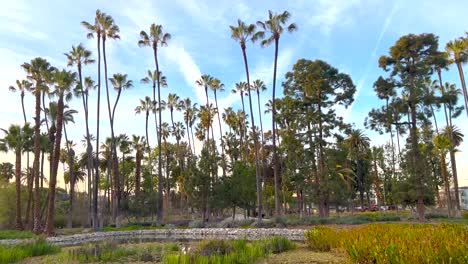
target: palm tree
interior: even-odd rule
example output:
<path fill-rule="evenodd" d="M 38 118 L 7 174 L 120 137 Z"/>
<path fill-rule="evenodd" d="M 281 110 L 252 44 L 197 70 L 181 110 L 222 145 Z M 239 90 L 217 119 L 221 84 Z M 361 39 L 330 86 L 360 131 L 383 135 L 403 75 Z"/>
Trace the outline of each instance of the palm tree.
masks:
<path fill-rule="evenodd" d="M 55 192 L 59 160 L 63 124 L 64 120 L 63 118 L 64 114 L 64 100 L 70 100 L 72 96 L 72 90 L 76 80 L 76 73 L 64 70 L 54 72 L 54 80 L 56 84 L 53 94 L 58 96 L 57 113 L 56 133 L 52 158 L 52 173 L 49 179 L 49 189 L 47 213 L 47 218 L 45 232 L 48 235 L 53 234 L 54 230 Z"/>
<path fill-rule="evenodd" d="M 447 153 L 451 147 L 451 143 L 449 138 L 445 134 L 440 134 L 433 138 L 434 147 L 433 152 L 439 157 L 441 169 L 441 172 L 444 183 L 445 192 L 445 196 L 447 201 L 448 215 L 451 216 L 452 204 L 450 190 L 450 185 L 447 171 L 446 160 L 445 160 Z"/>
<path fill-rule="evenodd" d="M 69 109 L 69 105 L 64 105 L 63 122 L 63 128 L 65 139 L 69 168 L 68 174 L 70 186 L 70 205 L 68 214 L 67 227 L 72 228 L 73 205 L 74 199 L 74 190 L 76 182 L 77 176 L 75 173 L 75 163 L 74 165 L 75 157 L 75 152 L 73 148 L 76 144 L 73 143 L 73 141 L 69 141 L 68 138 L 66 127 L 69 122 L 74 124 L 74 114 L 79 112 L 73 109 Z"/>
<path fill-rule="evenodd" d="M 446 50 L 448 54 L 450 54 L 452 58 L 448 61 L 451 63 L 455 63 L 458 70 L 463 92 L 465 106 L 465 110 L 468 117 L 468 94 L 465 81 L 462 65 L 463 64 L 468 62 L 468 40 L 461 38 L 452 41 L 448 42 L 446 46 Z"/>
<path fill-rule="evenodd" d="M 27 120 L 26 115 L 24 104 L 25 91 L 29 91 L 31 89 L 32 85 L 33 84 L 26 80 L 18 81 L 20 80 L 16 80 L 16 87 L 12 86 L 9 87 L 9 90 L 13 92 L 19 91 L 20 93 L 21 103 L 24 120 L 24 121 L 26 125 Z"/>
<path fill-rule="evenodd" d="M 91 58 L 91 51 L 87 50 L 81 43 L 77 46 L 72 46 L 72 50 L 68 53 L 64 53 L 68 60 L 67 66 L 72 66 L 76 65 L 77 67 L 79 81 L 79 85 L 77 89 L 77 96 L 81 95 L 85 119 L 87 146 L 86 150 L 88 155 L 87 170 L 88 179 L 92 178 L 91 168 L 92 166 L 92 147 L 90 139 L 89 124 L 89 109 L 88 102 L 89 90 L 94 88 L 94 83 L 92 83 L 92 79 L 89 77 L 85 77 L 85 85 L 83 82 L 82 71 L 82 67 L 91 64 L 95 62 L 95 60 Z M 88 180 L 89 208 L 90 213 L 91 211 L 91 181 Z"/>
<path fill-rule="evenodd" d="M 26 71 L 28 79 L 34 82 L 34 86 L 31 90 L 35 96 L 35 116 L 34 139 L 34 156 L 32 176 L 35 188 L 34 193 L 34 197 L 35 205 L 40 205 L 39 175 L 40 141 L 41 135 L 40 131 L 41 109 L 41 95 L 42 89 L 44 89 L 46 80 L 54 68 L 50 64 L 48 61 L 42 58 L 35 58 L 29 63 L 22 64 L 22 68 Z M 40 206 L 34 206 L 34 213 L 33 232 L 39 233 L 41 228 L 41 223 Z M 32 189 L 28 190 L 31 195 Z"/>
<path fill-rule="evenodd" d="M 274 13 L 269 9 L 269 19 L 263 22 L 258 20 L 257 25 L 264 31 L 258 31 L 254 36 L 252 40 L 255 41 L 258 39 L 263 39 L 260 46 L 265 47 L 271 45 L 274 41 L 275 45 L 274 64 L 273 78 L 272 101 L 272 126 L 273 148 L 274 177 L 275 181 L 275 209 L 276 215 L 280 215 L 279 191 L 278 176 L 278 162 L 276 146 L 275 118 L 276 114 L 276 107 L 275 103 L 276 93 L 276 81 L 277 65 L 279 42 L 281 35 L 284 31 L 284 27 L 289 19 L 291 15 L 288 11 L 284 11 L 283 13 L 279 14 Z M 292 32 L 297 30 L 297 25 L 293 23 L 287 26 L 288 32 Z M 264 39 L 265 35 L 267 32 L 271 34 L 267 39 Z"/>
<path fill-rule="evenodd" d="M 170 134 L 170 130 L 169 125 L 167 122 L 163 122 L 160 126 L 161 134 L 164 144 L 159 146 L 161 148 L 164 146 L 166 166 L 165 165 L 166 181 L 166 196 L 165 196 L 167 209 L 169 212 L 170 208 L 170 184 L 169 173 L 170 175 L 169 166 L 169 148 L 167 144 L 167 140 Z"/>
<path fill-rule="evenodd" d="M 8 130 L 1 129 L 5 134 L 4 138 L 0 140 L 0 150 L 7 151 L 8 149 L 14 151 L 16 159 L 15 164 L 15 172 L 16 194 L 16 229 L 23 230 L 21 211 L 21 158 L 22 154 L 32 143 L 33 130 L 27 122 L 23 127 L 16 125 L 11 125 Z"/>
<path fill-rule="evenodd" d="M 170 111 L 171 121 L 172 126 L 174 129 L 174 124 L 173 115 L 174 109 L 179 110 L 181 109 L 180 98 L 179 96 L 175 94 L 169 93 L 168 96 L 167 102 L 163 101 L 163 103 L 164 109 L 168 109 Z"/>
<path fill-rule="evenodd" d="M 155 114 L 156 110 L 156 106 L 155 101 L 152 101 L 150 97 L 146 96 L 144 100 L 140 100 L 140 105 L 139 105 L 135 108 L 135 112 L 136 114 L 145 113 L 145 125 L 146 137 L 146 141 L 148 153 L 150 153 L 150 146 L 148 136 L 148 120 L 150 112 Z"/>
<path fill-rule="evenodd" d="M 155 72 L 158 73 L 157 83 L 158 93 L 158 106 L 162 106 L 161 105 L 161 93 L 160 89 L 162 85 L 161 80 L 161 71 L 159 70 L 158 55 L 158 47 L 166 46 L 171 37 L 170 33 L 164 33 L 162 25 L 156 25 L 154 22 L 150 27 L 150 32 L 149 36 L 144 30 L 140 32 L 140 39 L 138 43 L 140 47 L 150 46 L 153 50 L 154 58 L 156 67 Z M 161 129 L 159 126 L 158 141 L 159 151 L 158 156 L 159 160 L 158 169 L 158 192 L 157 215 L 157 219 L 158 223 L 162 223 L 163 219 L 163 197 L 162 193 L 163 189 L 162 182 L 163 179 L 162 174 L 162 169 L 161 164 L 162 160 L 161 139 Z M 158 116 L 159 114 L 159 124 L 162 125 L 162 109 L 159 107 Z M 153 85 L 153 100 L 156 101 L 155 96 L 155 90 Z"/>
<path fill-rule="evenodd" d="M 193 151 L 192 149 L 192 145 L 190 135 L 189 124 L 193 118 L 194 114 L 194 110 L 196 107 L 196 102 L 192 107 L 192 104 L 190 98 L 187 98 L 182 101 L 181 105 L 183 110 L 184 110 L 183 117 L 186 127 L 188 143 L 189 143 L 189 147 L 193 155 L 195 154 L 195 142 L 193 142 Z"/>
<path fill-rule="evenodd" d="M 217 112 L 218 120 L 220 135 L 221 146 L 222 154 L 223 165 L 222 166 L 223 173 L 223 177 L 226 176 L 225 169 L 226 171 L 225 162 L 224 164 L 225 154 L 225 148 L 223 138 L 222 128 L 221 124 L 217 98 L 217 92 L 224 92 L 224 85 L 219 79 L 215 78 L 216 79 L 213 79 L 209 87 L 210 87 L 214 94 L 215 100 L 215 104 Z"/>
<path fill-rule="evenodd" d="M 209 107 L 210 103 L 209 104 L 208 89 L 209 87 L 213 81 L 214 78 L 212 76 L 208 75 L 205 74 L 204 76 L 203 74 L 199 80 L 196 80 L 196 84 L 199 86 L 204 88 L 206 97 L 206 107 Z M 214 134 L 212 128 L 213 127 L 211 127 L 207 130 L 209 134 L 210 129 L 211 129 L 212 137 L 213 142 L 214 140 Z M 209 135 L 207 137 L 207 143 L 209 140 Z M 210 112 L 212 111 L 205 112 L 209 114 L 212 113 Z M 207 117 L 210 119 L 211 119 L 211 117 Z"/>
<path fill-rule="evenodd" d="M 24 103 L 25 91 L 30 91 L 32 87 L 32 83 L 26 80 L 22 80 L 22 81 L 17 80 L 16 83 L 16 87 L 12 86 L 9 87 L 9 90 L 13 92 L 19 91 L 20 93 L 21 103 L 24 120 L 24 125 L 26 125 L 27 121 Z M 28 192 L 29 196 L 27 206 L 26 217 L 25 222 L 27 226 L 29 223 L 29 218 L 31 202 L 33 178 L 29 174 L 29 170 L 27 170 L 27 182 Z M 26 151 L 27 156 L 26 157 L 26 163 L 28 169 L 30 166 L 30 162 L 29 151 Z"/>
<path fill-rule="evenodd" d="M 232 38 L 240 43 L 241 48 L 243 56 L 246 75 L 247 79 L 247 83 L 245 87 L 248 93 L 250 110 L 251 119 L 252 125 L 252 130 L 254 137 L 255 160 L 256 166 L 257 193 L 258 213 L 258 221 L 261 222 L 262 216 L 262 197 L 261 190 L 262 192 L 261 183 L 261 177 L 259 169 L 258 154 L 258 139 L 257 137 L 253 113 L 252 99 L 251 98 L 250 79 L 248 65 L 246 50 L 246 41 L 251 40 L 254 35 L 255 31 L 255 24 L 246 25 L 242 20 L 238 19 L 238 27 L 230 26 L 232 35 L 231 36 Z"/>
<path fill-rule="evenodd" d="M 112 155 L 114 167 L 113 173 L 117 189 L 117 205 L 116 203 L 117 220 L 116 225 L 120 227 L 121 214 L 120 216 L 121 210 L 121 205 L 120 180 L 120 175 L 119 171 L 116 146 L 114 128 L 115 115 L 115 111 L 117 106 L 123 89 L 129 89 L 134 86 L 132 80 L 127 80 L 127 74 L 121 74 L 117 73 L 119 74 L 114 74 L 112 78 L 109 78 L 114 88 L 117 92 L 117 97 L 113 107 L 112 112 L 111 112 L 109 95 L 107 92 L 108 99 L 109 119 L 110 119 L 112 147 L 113 154 Z"/>
<path fill-rule="evenodd" d="M 95 174 L 93 190 L 93 204 L 92 221 L 93 227 L 96 231 L 99 227 L 98 220 L 98 192 L 99 172 L 99 139 L 100 107 L 101 83 L 101 44 L 100 46 L 101 38 L 101 33 L 102 27 L 101 23 L 106 15 L 107 14 L 103 13 L 98 9 L 96 11 L 96 15 L 94 19 L 94 24 L 83 21 L 80 23 L 90 32 L 86 35 L 88 39 L 93 38 L 95 34 L 97 38 L 98 62 L 98 81 L 97 88 L 98 86 L 97 97 L 97 113 L 96 136 L 96 157 L 97 163 L 95 167 Z"/>
<path fill-rule="evenodd" d="M 156 94 L 155 96 L 156 90 L 156 85 L 158 81 L 159 75 L 157 71 L 152 72 L 151 70 L 148 70 L 147 75 L 146 77 L 142 78 L 140 82 L 144 84 L 148 84 L 151 83 L 153 88 L 153 99 L 155 106 L 156 104 L 156 98 L 155 100 Z M 155 124 L 156 131 L 155 131 L 157 136 L 159 134 L 158 127 L 158 123 L 157 118 L 156 111 L 153 111 Z"/>
<path fill-rule="evenodd" d="M 365 135 L 363 130 L 359 129 L 354 129 L 349 132 L 348 136 L 345 140 L 345 145 L 349 150 L 349 158 L 355 161 L 356 165 L 356 175 L 359 177 L 357 182 L 360 195 L 361 206 L 363 206 L 364 200 L 364 179 L 361 177 L 365 174 L 363 166 L 363 160 L 369 148 L 370 144 L 370 139 Z"/>
<path fill-rule="evenodd" d="M 89 216 L 88 220 L 90 225 L 92 224 L 93 206 L 93 201 L 92 197 L 93 197 L 92 183 L 95 178 L 94 175 L 93 165 L 94 163 L 93 152 L 93 148 L 91 143 L 94 139 L 91 133 L 90 135 L 85 135 L 85 139 L 87 144 L 87 156 L 86 154 L 87 160 L 87 167 L 89 168 L 87 176 L 88 192 Z M 88 100 L 89 96 L 89 92 L 97 87 L 96 86 L 94 80 L 89 77 L 85 77 L 84 84 L 85 88 L 83 92 L 84 94 L 86 107 L 86 111 L 89 111 L 89 105 Z M 76 95 L 79 96 L 79 94 Z"/>

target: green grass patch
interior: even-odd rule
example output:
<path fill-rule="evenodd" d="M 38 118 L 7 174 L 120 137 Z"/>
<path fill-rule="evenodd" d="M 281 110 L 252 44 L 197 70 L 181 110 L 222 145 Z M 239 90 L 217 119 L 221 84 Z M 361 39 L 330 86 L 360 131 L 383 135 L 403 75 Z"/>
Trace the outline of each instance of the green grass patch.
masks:
<path fill-rule="evenodd" d="M 1 230 L 0 233 L 0 240 L 9 239 L 24 239 L 35 238 L 36 236 L 35 234 L 29 231 L 8 230 Z"/>
<path fill-rule="evenodd" d="M 53 246 L 47 243 L 43 239 L 39 239 L 33 243 L 26 243 L 15 246 L 0 245 L 0 264 L 13 263 L 18 262 L 27 258 L 31 257 L 40 256 L 58 253 L 61 249 L 59 247 Z"/>
<path fill-rule="evenodd" d="M 468 230 L 465 226 L 445 224 L 438 225 L 387 224 L 370 224 L 370 225 L 348 230 L 337 230 L 323 226 L 317 227 L 305 233 L 306 242 L 311 249 L 317 251 L 324 251 L 337 250 L 345 252 L 353 262 L 360 263 L 468 263 Z"/>

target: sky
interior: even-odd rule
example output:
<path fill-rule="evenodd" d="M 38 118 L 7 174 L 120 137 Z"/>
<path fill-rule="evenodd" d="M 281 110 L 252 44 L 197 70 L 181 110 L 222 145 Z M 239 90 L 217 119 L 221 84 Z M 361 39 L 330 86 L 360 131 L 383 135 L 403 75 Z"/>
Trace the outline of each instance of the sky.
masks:
<path fill-rule="evenodd" d="M 297 23 L 298 31 L 291 34 L 286 33 L 280 38 L 278 68 L 278 96 L 282 93 L 281 84 L 285 75 L 298 59 L 322 59 L 350 76 L 357 87 L 354 104 L 347 109 L 337 109 L 339 115 L 343 116 L 346 122 L 354 123 L 357 128 L 364 128 L 363 122 L 370 110 L 381 105 L 372 88 L 374 81 L 381 75 L 387 74 L 377 66 L 379 56 L 388 54 L 389 49 L 400 36 L 410 33 L 433 33 L 439 37 L 439 45 L 443 48 L 448 41 L 464 35 L 468 28 L 468 6 L 464 0 L 447 0 L 442 3 L 435 0 L 418 1 L 362 0 L 232 1 L 180 0 L 164 1 L 132 0 L 18 0 L 1 3 L 0 16 L 0 128 L 6 128 L 11 124 L 22 124 L 22 117 L 19 94 L 8 91 L 8 87 L 25 78 L 25 74 L 20 65 L 36 57 L 44 57 L 57 68 L 67 68 L 66 58 L 63 54 L 69 52 L 72 46 L 82 43 L 96 55 L 96 39 L 86 39 L 87 31 L 80 25 L 81 21 L 93 22 L 96 8 L 111 15 L 120 29 L 120 40 L 106 42 L 109 78 L 113 73 L 126 73 L 135 85 L 132 89 L 124 91 L 116 111 L 115 133 L 144 135 L 145 115 L 135 115 L 134 110 L 140 99 L 152 94 L 152 86 L 139 83 L 149 69 L 155 69 L 151 48 L 138 48 L 139 31 L 148 30 L 151 23 L 162 24 L 165 31 L 171 33 L 172 37 L 167 46 L 160 49 L 159 64 L 168 81 L 168 87 L 162 89 L 162 98 L 167 98 L 167 93 L 176 93 L 182 98 L 191 98 L 193 102 L 205 103 L 204 89 L 196 86 L 195 81 L 203 74 L 209 74 L 221 80 L 225 84 L 226 92 L 218 94 L 220 108 L 232 107 L 240 109 L 240 96 L 230 92 L 237 82 L 246 80 L 240 46 L 231 37 L 229 25 L 236 25 L 238 17 L 249 23 L 267 19 L 268 9 L 278 13 L 287 10 L 291 13 L 290 22 Z M 274 47 L 261 48 L 258 43 L 248 43 L 247 48 L 251 80 L 262 79 L 269 89 L 260 97 L 263 103 L 271 98 Z M 81 141 L 85 132 L 83 111 L 80 99 L 69 102 L 70 107 L 79 111 L 75 124 L 69 124 L 69 137 L 81 147 Z M 457 156 L 460 186 L 468 186 L 468 143 L 463 143 Z M 110 135 L 110 130 L 106 105 L 103 99 L 101 109 L 101 135 Z M 444 74 L 444 80 L 460 86 L 457 70 L 453 67 Z M 381 135 L 367 130 L 374 146 L 384 144 L 388 139 L 388 135 Z M 33 95 L 27 94 L 26 99 L 26 112 L 31 123 L 34 106 Z M 463 113 L 455 123 L 464 133 L 468 132 L 467 116 Z M 84 67 L 84 76 L 90 76 L 96 79 L 97 64 Z M 90 113 L 95 113 L 96 93 L 90 96 Z M 14 161 L 12 154 L 0 154 L 0 162 Z M 156 141 L 154 126 L 150 126 L 150 142 L 153 146 Z M 263 115 L 264 127 L 271 128 L 271 116 Z M 95 131 L 96 115 L 90 114 L 90 130 Z M 174 119 L 182 121 L 182 115 L 176 112 Z M 115 100 L 116 93 L 111 88 L 111 100 Z M 169 113 L 165 113 L 163 119 L 169 122 Z"/>

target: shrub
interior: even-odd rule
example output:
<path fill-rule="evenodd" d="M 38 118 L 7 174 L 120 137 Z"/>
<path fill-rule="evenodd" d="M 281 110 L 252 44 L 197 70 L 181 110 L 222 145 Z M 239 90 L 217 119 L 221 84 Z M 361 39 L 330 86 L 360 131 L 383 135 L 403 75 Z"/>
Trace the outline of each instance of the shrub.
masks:
<path fill-rule="evenodd" d="M 179 245 L 173 243 L 168 245 L 165 248 L 166 251 L 175 252 L 179 251 L 180 247 L 179 249 Z"/>
<path fill-rule="evenodd" d="M 266 240 L 264 243 L 266 247 L 266 251 L 269 252 L 276 254 L 279 253 L 289 250 L 294 249 L 296 245 L 292 242 L 285 238 L 280 236 L 276 236 L 274 237 Z"/>
<path fill-rule="evenodd" d="M 463 213 L 462 211 L 462 218 L 464 219 L 468 219 L 468 211 L 464 211 Z"/>
<path fill-rule="evenodd" d="M 329 251 L 333 248 L 337 247 L 339 243 L 340 239 L 338 232 L 332 228 L 324 226 L 318 226 L 305 233 L 306 242 L 309 247 L 313 250 L 320 251 Z"/>
<path fill-rule="evenodd" d="M 43 239 L 39 239 L 33 243 L 27 243 L 14 246 L 0 245 L 0 264 L 7 263 L 14 263 L 22 260 L 26 258 L 45 255 L 58 253 L 60 250 L 60 248 L 49 244 Z"/>
<path fill-rule="evenodd" d="M 203 228 L 205 227 L 205 223 L 201 220 L 194 220 L 190 222 L 188 226 L 190 227 L 188 228 Z"/>

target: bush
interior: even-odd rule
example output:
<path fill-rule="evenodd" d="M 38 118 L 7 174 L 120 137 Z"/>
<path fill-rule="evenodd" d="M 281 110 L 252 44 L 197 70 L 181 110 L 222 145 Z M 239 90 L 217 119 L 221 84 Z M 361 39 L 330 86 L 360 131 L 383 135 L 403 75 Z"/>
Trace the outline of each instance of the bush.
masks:
<path fill-rule="evenodd" d="M 203 228 L 205 227 L 205 223 L 201 220 L 194 220 L 190 222 L 188 226 L 190 227 L 188 228 Z"/>
<path fill-rule="evenodd" d="M 336 248 L 344 250 L 354 262 L 361 263 L 468 263 L 468 230 L 463 225 L 451 225 L 447 224 L 437 225 L 382 224 L 371 224 L 369 225 L 349 230 L 341 230 L 337 231 L 327 227 L 317 227 L 305 234 L 307 240 L 307 244 L 313 249 L 321 251 Z"/>
<path fill-rule="evenodd" d="M 274 254 L 280 253 L 289 250 L 293 249 L 297 246 L 294 243 L 283 237 L 279 236 L 274 237 L 266 240 L 265 243 L 266 247 L 266 251 L 270 252 Z"/>
<path fill-rule="evenodd" d="M 463 213 L 462 211 L 462 218 L 464 219 L 468 219 L 468 211 L 464 211 Z"/>
<path fill-rule="evenodd" d="M 60 250 L 60 248 L 49 244 L 42 239 L 40 239 L 32 243 L 27 243 L 14 246 L 0 245 L 0 264 L 7 263 L 14 263 L 30 257 L 40 256 L 45 255 L 58 253 Z"/>
<path fill-rule="evenodd" d="M 322 251 L 329 251 L 333 248 L 337 247 L 339 243 L 340 239 L 338 232 L 334 229 L 329 227 L 323 226 L 318 226 L 311 230 L 305 233 L 306 242 L 309 247 L 313 250 L 324 252 Z"/>

